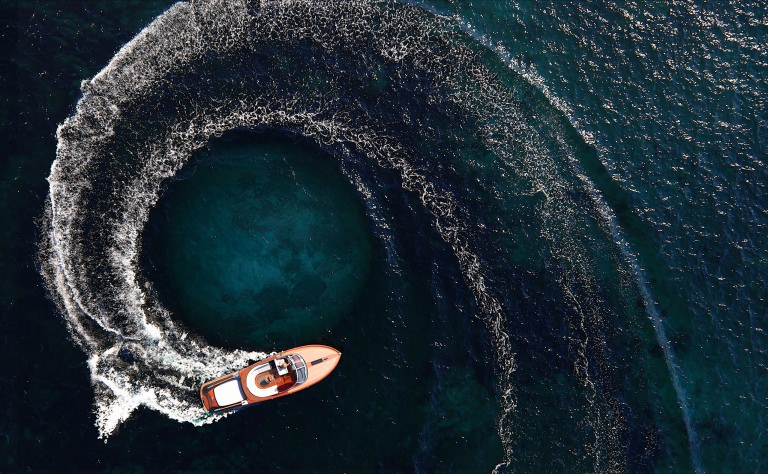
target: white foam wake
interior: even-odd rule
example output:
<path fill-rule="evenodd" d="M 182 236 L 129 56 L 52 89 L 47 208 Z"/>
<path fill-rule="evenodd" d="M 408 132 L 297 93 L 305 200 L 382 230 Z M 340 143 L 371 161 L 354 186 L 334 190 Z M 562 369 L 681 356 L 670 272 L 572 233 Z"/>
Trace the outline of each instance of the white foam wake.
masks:
<path fill-rule="evenodd" d="M 260 41 L 277 42 L 314 35 L 330 49 L 353 39 L 353 33 L 372 30 L 375 21 L 382 21 L 376 33 L 377 51 L 383 59 L 396 62 L 430 53 L 422 41 L 432 34 L 390 36 L 426 21 L 422 12 L 360 2 L 343 2 L 335 6 L 311 2 L 211 2 L 177 3 L 123 47 L 103 70 L 82 85 L 83 95 L 74 114 L 59 127 L 57 156 L 48 179 L 50 188 L 45 224 L 46 237 L 41 246 L 42 267 L 51 292 L 63 312 L 73 337 L 88 355 L 95 392 L 99 435 L 106 437 L 140 405 L 154 409 L 176 420 L 199 424 L 217 419 L 204 413 L 195 394 L 200 382 L 265 354 L 217 349 L 188 334 L 154 296 L 151 283 L 142 274 L 139 260 L 142 230 L 166 180 L 175 174 L 195 150 L 201 147 L 212 137 L 238 127 L 269 127 L 291 129 L 326 145 L 339 145 L 340 153 L 363 153 L 374 158 L 379 165 L 398 169 L 405 188 L 419 195 L 434 215 L 440 234 L 454 247 L 467 279 L 486 314 L 500 348 L 506 347 L 499 304 L 485 289 L 478 259 L 470 250 L 449 195 L 440 192 L 408 163 L 408 153 L 375 124 L 351 123 L 333 109 L 333 98 L 309 108 L 304 97 L 284 95 L 269 87 L 251 95 L 244 91 L 201 103 L 188 90 L 181 94 L 188 108 L 170 120 L 160 120 L 140 143 L 130 143 L 120 152 L 115 152 L 117 130 L 127 126 L 124 110 L 134 115 L 152 104 L 145 103 L 154 92 L 168 85 L 169 75 L 192 71 L 206 54 L 226 55 L 236 49 L 254 47 Z M 327 21 L 336 21 L 331 32 Z"/>
<path fill-rule="evenodd" d="M 452 131 L 435 130 L 433 117 L 456 117 L 473 125 L 472 134 L 494 158 L 493 169 L 523 183 L 494 197 L 501 199 L 513 198 L 515 193 L 546 196 L 540 217 L 545 236 L 561 258 L 577 257 L 590 245 L 579 240 L 584 212 L 568 196 L 573 169 L 557 161 L 538 128 L 530 123 L 515 94 L 484 66 L 458 22 L 393 2 L 343 1 L 209 1 L 177 3 L 128 43 L 98 75 L 82 84 L 83 95 L 74 114 L 59 127 L 57 155 L 49 176 L 50 190 L 41 259 L 47 284 L 63 313 L 73 337 L 87 354 L 96 397 L 97 424 L 101 436 L 106 437 L 140 405 L 156 410 L 175 420 L 200 424 L 218 419 L 204 413 L 196 393 L 200 383 L 264 354 L 213 348 L 181 326 L 160 303 L 141 267 L 141 234 L 166 182 L 210 139 L 237 128 L 269 128 L 299 133 L 331 151 L 342 162 L 353 159 L 396 171 L 403 188 L 420 199 L 440 236 L 453 250 L 495 349 L 501 415 L 498 426 L 505 450 L 505 463 L 511 463 L 518 434 L 512 420 L 517 404 L 513 379 L 516 367 L 503 300 L 492 292 L 486 268 L 476 249 L 468 212 L 423 157 L 426 151 L 447 162 L 456 157 Z M 621 467 L 622 448 L 615 445 L 618 415 L 601 407 L 595 425 L 605 434 L 606 467 Z M 565 292 L 572 281 L 588 287 L 590 261 L 585 257 L 564 274 Z M 365 199 L 375 185 L 346 172 Z M 446 139 L 442 149 L 423 149 L 418 145 L 440 143 L 434 136 Z M 372 211 L 375 226 L 386 227 L 386 217 Z M 590 294 L 572 297 L 586 306 L 592 302 Z M 317 54 L 298 55 L 296 45 L 312 49 Z M 609 406 L 592 391 L 594 407 Z M 468 163 L 470 171 L 481 173 L 482 164 Z M 581 320 L 584 337 L 589 337 L 585 325 L 601 322 Z"/>

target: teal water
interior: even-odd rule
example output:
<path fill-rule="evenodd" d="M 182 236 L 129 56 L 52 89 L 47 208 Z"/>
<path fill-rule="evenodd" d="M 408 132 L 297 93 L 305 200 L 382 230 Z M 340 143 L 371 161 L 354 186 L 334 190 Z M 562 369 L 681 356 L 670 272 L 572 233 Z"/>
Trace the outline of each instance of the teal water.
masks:
<path fill-rule="evenodd" d="M 25 395 L 8 399 L 0 439 L 4 471 L 68 470 L 227 470 L 268 467 L 279 470 L 575 472 L 763 472 L 766 468 L 766 331 L 768 267 L 765 196 L 767 173 L 765 5 L 755 2 L 573 2 L 568 3 L 425 1 L 350 6 L 297 3 L 283 11 L 270 2 L 212 7 L 208 1 L 176 6 L 102 75 L 81 86 L 171 3 L 139 1 L 118 4 L 33 2 L 2 6 L 4 62 L 2 187 L 3 263 L 5 385 Z M 312 342 L 340 347 L 344 359 L 331 377 L 311 390 L 219 420 L 201 415 L 194 392 L 201 382 L 263 353 Z M 303 452 L 266 466 L 276 447 L 297 443 Z M 41 374 L 55 360 L 60 383 L 54 387 Z"/>
<path fill-rule="evenodd" d="M 274 136 L 255 139 L 253 144 L 244 137 L 220 144 L 214 142 L 199 161 L 191 162 L 155 209 L 157 224 L 151 218 L 149 226 L 155 229 L 159 243 L 148 253 L 162 279 L 169 287 L 168 296 L 184 322 L 205 332 L 206 336 L 219 344 L 279 347 L 293 347 L 333 331 L 363 295 L 361 291 L 369 275 L 372 244 L 364 211 L 354 191 L 333 166 L 330 158 L 310 148 Z"/>

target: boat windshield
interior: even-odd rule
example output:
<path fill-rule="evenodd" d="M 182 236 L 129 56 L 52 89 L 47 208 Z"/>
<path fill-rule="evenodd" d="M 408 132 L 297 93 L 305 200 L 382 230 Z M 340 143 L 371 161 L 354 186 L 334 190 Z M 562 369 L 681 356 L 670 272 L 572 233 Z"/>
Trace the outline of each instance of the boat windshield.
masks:
<path fill-rule="evenodd" d="M 305 382 L 307 379 L 307 370 L 305 362 L 301 356 L 297 354 L 292 354 L 287 357 L 292 368 L 296 374 L 296 379 L 295 384 L 298 385 Z"/>

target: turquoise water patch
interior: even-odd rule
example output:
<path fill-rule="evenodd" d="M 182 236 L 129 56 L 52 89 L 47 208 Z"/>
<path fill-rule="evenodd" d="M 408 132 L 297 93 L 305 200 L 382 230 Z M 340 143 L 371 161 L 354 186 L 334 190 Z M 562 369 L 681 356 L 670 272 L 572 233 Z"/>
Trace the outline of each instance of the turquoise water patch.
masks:
<path fill-rule="evenodd" d="M 309 145 L 288 140 L 238 132 L 217 140 L 188 165 L 172 183 L 150 218 L 150 258 L 155 265 L 161 294 L 180 320 L 214 343 L 232 346 L 274 348 L 309 342 L 338 324 L 354 303 L 369 272 L 372 248 L 366 216 L 354 190 L 341 174 L 330 157 Z"/>

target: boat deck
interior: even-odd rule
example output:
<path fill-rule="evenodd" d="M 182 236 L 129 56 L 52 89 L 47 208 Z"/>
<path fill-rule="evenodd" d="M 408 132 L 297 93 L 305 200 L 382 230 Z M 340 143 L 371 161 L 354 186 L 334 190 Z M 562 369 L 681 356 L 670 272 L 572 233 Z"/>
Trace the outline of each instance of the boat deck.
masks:
<path fill-rule="evenodd" d="M 250 370 L 245 377 L 245 386 L 250 393 L 259 398 L 270 397 L 288 389 L 294 385 L 295 381 L 291 372 L 286 369 L 280 370 L 276 369 L 269 363 L 265 363 Z"/>

